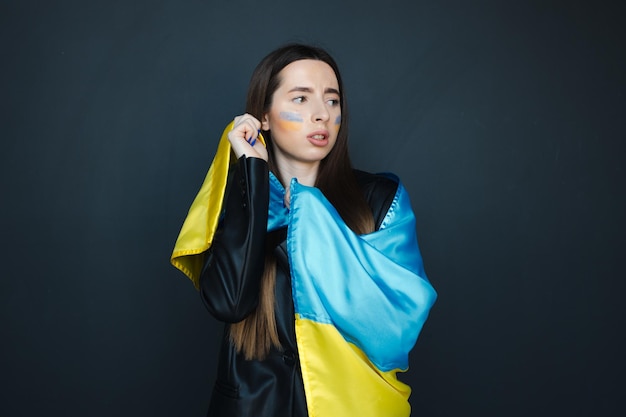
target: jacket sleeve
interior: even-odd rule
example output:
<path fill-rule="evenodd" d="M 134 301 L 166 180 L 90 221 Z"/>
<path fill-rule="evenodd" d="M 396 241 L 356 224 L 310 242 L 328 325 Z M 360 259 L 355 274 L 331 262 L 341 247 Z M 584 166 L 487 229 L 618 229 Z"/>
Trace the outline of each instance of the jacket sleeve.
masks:
<path fill-rule="evenodd" d="M 258 158 L 247 158 L 243 155 L 234 165 L 229 174 L 220 220 L 211 247 L 208 252 L 200 277 L 200 294 L 207 308 L 214 317 L 222 321 L 232 323 L 241 321 L 257 307 L 261 278 L 264 268 L 264 260 L 269 198 L 269 173 L 266 161 Z"/>

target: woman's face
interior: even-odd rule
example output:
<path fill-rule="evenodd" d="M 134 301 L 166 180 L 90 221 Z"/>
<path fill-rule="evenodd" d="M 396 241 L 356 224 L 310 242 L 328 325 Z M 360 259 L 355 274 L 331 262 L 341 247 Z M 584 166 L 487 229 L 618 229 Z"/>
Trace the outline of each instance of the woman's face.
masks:
<path fill-rule="evenodd" d="M 280 85 L 273 95 L 271 109 L 263 116 L 262 129 L 271 131 L 275 159 L 278 167 L 291 166 L 317 168 L 320 161 L 326 157 L 335 145 L 341 121 L 340 93 L 337 79 L 333 70 L 329 65 L 322 61 L 307 59 L 293 62 L 282 69 L 279 74 Z"/>

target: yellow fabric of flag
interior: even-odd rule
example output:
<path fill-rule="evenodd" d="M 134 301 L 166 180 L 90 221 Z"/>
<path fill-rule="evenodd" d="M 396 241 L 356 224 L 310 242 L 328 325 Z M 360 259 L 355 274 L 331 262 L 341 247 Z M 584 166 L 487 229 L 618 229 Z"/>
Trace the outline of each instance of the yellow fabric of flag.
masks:
<path fill-rule="evenodd" d="M 227 134 L 232 130 L 234 122 L 231 122 L 225 129 L 219 142 L 216 154 L 203 183 L 191 206 L 182 226 L 171 256 L 171 264 L 190 278 L 196 288 L 199 289 L 199 279 L 204 262 L 204 254 L 211 246 L 222 208 L 229 167 L 235 160 Z M 258 138 L 264 146 L 265 141 L 260 132 Z"/>
<path fill-rule="evenodd" d="M 344 416 L 375 417 L 409 417 L 411 409 L 408 399 L 411 393 L 410 387 L 397 379 L 396 372 L 405 370 L 397 369 L 385 372 L 378 369 L 370 362 L 365 353 L 352 343 L 348 343 L 332 324 L 325 324 L 302 318 L 296 314 L 296 330 L 303 381 L 305 387 L 309 417 Z"/>

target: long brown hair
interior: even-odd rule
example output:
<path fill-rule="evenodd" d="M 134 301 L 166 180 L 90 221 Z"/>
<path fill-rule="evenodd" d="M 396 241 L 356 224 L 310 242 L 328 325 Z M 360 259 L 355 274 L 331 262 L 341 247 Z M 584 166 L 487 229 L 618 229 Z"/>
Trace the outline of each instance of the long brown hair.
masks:
<path fill-rule="evenodd" d="M 336 143 L 331 151 L 320 163 L 315 186 L 320 189 L 337 210 L 347 225 L 355 232 L 361 234 L 372 232 L 375 226 L 373 216 L 368 204 L 359 187 L 353 172 L 348 152 L 348 108 L 342 81 L 338 67 L 334 59 L 323 49 L 307 45 L 297 44 L 289 44 L 270 53 L 259 63 L 252 75 L 247 95 L 246 112 L 260 120 L 270 110 L 274 93 L 281 84 L 280 71 L 292 62 L 307 59 L 317 60 L 327 63 L 333 70 L 337 79 L 340 93 L 341 123 Z M 254 312 L 241 322 L 231 325 L 230 330 L 231 341 L 239 352 L 243 352 L 247 359 L 264 359 L 272 346 L 280 348 L 274 312 L 276 267 L 276 261 L 273 254 L 274 242 L 268 242 L 258 306 Z M 274 161 L 271 131 L 262 131 L 267 143 L 269 168 L 285 186 L 286 184 Z"/>

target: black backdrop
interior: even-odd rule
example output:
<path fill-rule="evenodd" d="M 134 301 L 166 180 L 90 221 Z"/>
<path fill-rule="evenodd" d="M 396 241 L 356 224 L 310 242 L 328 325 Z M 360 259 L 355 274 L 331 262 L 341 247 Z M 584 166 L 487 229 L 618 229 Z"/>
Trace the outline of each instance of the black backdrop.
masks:
<path fill-rule="evenodd" d="M 623 416 L 625 355 L 623 297 L 626 199 L 624 192 L 625 71 L 623 10 L 593 2 L 424 0 L 277 2 L 233 1 L 5 1 L 0 5 L 1 61 L 1 273 L 0 415 L 5 416 L 202 416 L 205 412 L 214 376 L 216 342 L 222 327 L 208 315 L 190 281 L 168 264 L 170 252 L 184 216 L 206 172 L 222 128 L 243 109 L 245 91 L 252 68 L 270 50 L 288 41 L 306 41 L 326 47 L 335 55 L 343 71 L 352 114 L 351 145 L 355 166 L 372 171 L 390 170 L 400 175 L 412 196 L 426 269 L 440 297 L 412 355 L 407 380 L 413 387 L 414 416 Z"/>

